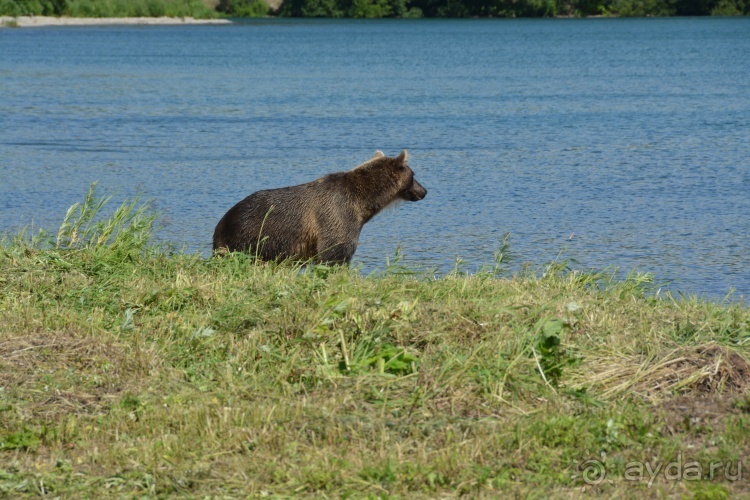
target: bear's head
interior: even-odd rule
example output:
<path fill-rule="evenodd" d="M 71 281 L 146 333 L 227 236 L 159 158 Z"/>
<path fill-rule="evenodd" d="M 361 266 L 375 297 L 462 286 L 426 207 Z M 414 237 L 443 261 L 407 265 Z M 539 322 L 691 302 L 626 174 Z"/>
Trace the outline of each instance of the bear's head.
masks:
<path fill-rule="evenodd" d="M 349 174 L 350 183 L 359 198 L 365 201 L 366 208 L 363 212 L 365 221 L 387 206 L 394 206 L 403 201 L 419 201 L 426 196 L 427 190 L 414 178 L 414 174 L 408 164 L 409 155 L 404 149 L 398 157 L 386 157 L 381 151 L 377 151 L 371 159 L 353 169 Z"/>
<path fill-rule="evenodd" d="M 418 201 L 423 199 L 427 195 L 427 190 L 415 179 L 414 174 L 408 164 L 409 155 L 407 151 L 403 150 L 399 156 L 393 159 L 393 168 L 399 178 L 399 184 L 403 188 L 398 192 L 398 197 L 407 201 Z"/>

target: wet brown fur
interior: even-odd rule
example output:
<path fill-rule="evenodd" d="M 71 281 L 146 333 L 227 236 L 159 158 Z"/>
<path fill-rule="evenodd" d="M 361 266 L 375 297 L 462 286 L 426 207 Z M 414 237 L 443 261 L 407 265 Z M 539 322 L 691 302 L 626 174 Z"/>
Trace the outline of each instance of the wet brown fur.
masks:
<path fill-rule="evenodd" d="M 255 192 L 232 207 L 219 222 L 214 232 L 213 247 L 215 252 L 242 251 L 253 253 L 263 260 L 312 260 L 329 263 L 348 263 L 354 254 L 363 225 L 390 203 L 397 200 L 417 201 L 423 199 L 427 192 L 416 180 L 408 164 L 408 154 L 404 149 L 398 157 L 390 158 L 378 151 L 373 158 L 349 171 L 329 174 L 307 184 Z"/>

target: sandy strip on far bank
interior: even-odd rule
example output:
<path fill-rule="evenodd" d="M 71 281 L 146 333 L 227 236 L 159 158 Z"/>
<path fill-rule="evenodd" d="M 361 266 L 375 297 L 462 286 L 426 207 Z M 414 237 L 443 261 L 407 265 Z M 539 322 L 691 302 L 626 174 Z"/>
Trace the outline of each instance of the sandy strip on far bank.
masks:
<path fill-rule="evenodd" d="M 144 17 L 122 18 L 84 18 L 62 17 L 34 16 L 22 16 L 14 17 L 2 16 L 0 19 L 0 27 L 8 26 L 27 27 L 58 26 L 121 25 L 174 25 L 197 24 L 230 24 L 232 21 L 225 19 L 197 19 L 189 17 L 182 18 L 166 17 Z"/>

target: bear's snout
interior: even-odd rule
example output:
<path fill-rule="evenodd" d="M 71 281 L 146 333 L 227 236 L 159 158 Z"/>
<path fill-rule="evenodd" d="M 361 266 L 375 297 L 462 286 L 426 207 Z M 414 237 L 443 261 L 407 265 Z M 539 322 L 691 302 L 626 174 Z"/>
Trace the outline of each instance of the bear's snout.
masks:
<path fill-rule="evenodd" d="M 427 195 L 427 190 L 420 184 L 414 179 L 411 189 L 408 190 L 407 193 L 409 201 L 418 201 L 423 199 Z"/>

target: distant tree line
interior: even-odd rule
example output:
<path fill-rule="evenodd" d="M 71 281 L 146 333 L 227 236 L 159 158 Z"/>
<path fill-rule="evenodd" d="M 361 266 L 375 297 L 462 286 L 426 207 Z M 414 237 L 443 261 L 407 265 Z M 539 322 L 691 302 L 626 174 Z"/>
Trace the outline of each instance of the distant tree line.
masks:
<path fill-rule="evenodd" d="M 285 0 L 278 12 L 271 13 L 284 17 L 333 18 L 403 18 L 436 17 L 461 18 L 468 17 L 531 17 L 582 16 L 643 17 L 668 16 L 695 16 L 716 15 L 725 16 L 750 15 L 750 0 Z M 261 4 L 262 0 L 220 0 L 218 9 L 227 14 L 254 11 L 248 6 Z"/>
<path fill-rule="evenodd" d="M 258 17 L 273 15 L 285 17 L 342 18 L 499 17 L 610 16 L 618 17 L 685 16 L 719 15 L 723 16 L 750 15 L 750 0 L 285 0 L 278 11 L 271 11 L 265 0 L 0 0 L 0 15 L 42 15 L 84 17 L 115 17 L 162 16 L 208 18 L 221 15 L 232 17 Z"/>

